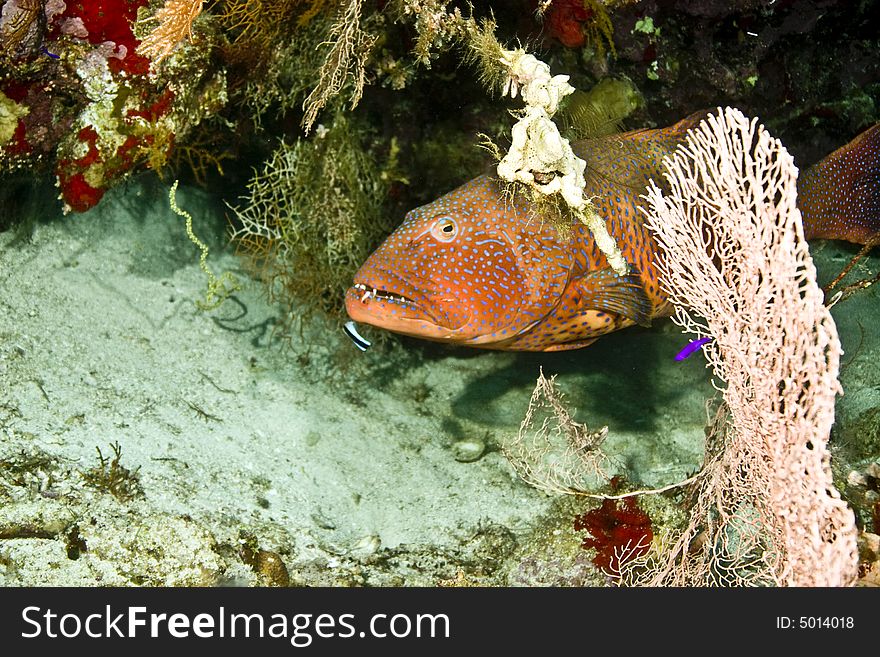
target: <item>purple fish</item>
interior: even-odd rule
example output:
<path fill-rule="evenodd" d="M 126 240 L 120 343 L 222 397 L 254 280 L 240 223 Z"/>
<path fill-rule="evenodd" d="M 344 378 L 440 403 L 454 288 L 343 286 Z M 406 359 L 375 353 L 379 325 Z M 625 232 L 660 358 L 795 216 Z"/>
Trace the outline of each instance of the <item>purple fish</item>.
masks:
<path fill-rule="evenodd" d="M 710 342 L 713 339 L 710 335 L 702 338 L 692 341 L 677 353 L 674 357 L 676 361 L 682 361 L 690 356 L 706 343 Z"/>

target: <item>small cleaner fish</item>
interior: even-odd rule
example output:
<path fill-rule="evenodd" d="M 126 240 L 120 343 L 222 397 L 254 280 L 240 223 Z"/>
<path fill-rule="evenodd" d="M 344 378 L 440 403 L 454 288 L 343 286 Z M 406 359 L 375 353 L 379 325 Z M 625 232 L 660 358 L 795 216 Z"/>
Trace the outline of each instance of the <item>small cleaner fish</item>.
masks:
<path fill-rule="evenodd" d="M 670 315 L 671 307 L 657 281 L 657 247 L 638 209 L 650 179 L 665 184 L 661 160 L 683 142 L 688 129 L 695 128 L 707 114 L 699 112 L 665 129 L 646 129 L 574 143 L 573 150 L 587 162 L 585 197 L 590 197 L 632 269 L 624 277 L 614 273 L 584 226 L 576 225 L 568 237 L 529 210 L 526 200 L 505 198 L 498 180 L 484 174 L 426 205 L 409 212 L 403 222 L 363 264 L 346 294 L 345 305 L 350 319 L 399 333 L 453 344 L 504 350 L 551 351 L 586 347 L 602 335 L 632 325 L 649 326 L 652 319 Z M 880 227 L 880 127 L 878 123 L 800 175 L 798 201 L 807 238 L 839 239 L 864 244 Z"/>

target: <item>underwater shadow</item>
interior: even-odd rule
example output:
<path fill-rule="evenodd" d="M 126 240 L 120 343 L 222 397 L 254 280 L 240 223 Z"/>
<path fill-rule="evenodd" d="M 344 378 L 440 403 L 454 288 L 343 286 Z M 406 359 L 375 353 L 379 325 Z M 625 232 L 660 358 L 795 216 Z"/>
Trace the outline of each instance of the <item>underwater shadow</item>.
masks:
<path fill-rule="evenodd" d="M 686 339 L 672 332 L 659 330 L 660 323 L 656 323 L 655 328 L 645 329 L 634 327 L 605 336 L 592 345 L 578 350 L 542 353 L 517 352 L 496 370 L 472 379 L 453 402 L 452 409 L 456 417 L 485 424 L 518 423 L 524 415 L 537 377 L 541 368 L 546 376 L 558 375 L 560 386 L 578 421 L 585 421 L 583 409 L 590 409 L 589 426 L 609 425 L 619 430 L 655 431 L 663 408 L 689 392 L 685 386 L 667 384 L 669 367 L 694 368 L 695 376 L 704 377 L 703 364 L 696 358 L 693 363 L 674 363 L 673 356 Z M 501 399 L 510 393 L 522 390 L 522 401 L 519 415 L 512 419 L 501 409 Z"/>
<path fill-rule="evenodd" d="M 12 230 L 15 234 L 6 247 L 11 248 L 30 241 L 37 226 L 48 224 L 62 217 L 61 208 L 56 199 L 57 193 L 52 178 L 47 175 L 40 175 L 30 172 L 12 172 L 4 175 L 0 187 L 0 233 Z"/>

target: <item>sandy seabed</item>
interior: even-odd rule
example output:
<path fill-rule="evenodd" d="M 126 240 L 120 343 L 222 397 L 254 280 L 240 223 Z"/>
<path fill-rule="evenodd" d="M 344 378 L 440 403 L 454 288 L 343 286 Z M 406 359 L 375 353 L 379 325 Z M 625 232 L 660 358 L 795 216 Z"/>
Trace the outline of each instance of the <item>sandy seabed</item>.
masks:
<path fill-rule="evenodd" d="M 609 446 L 632 478 L 648 486 L 676 482 L 700 465 L 704 419 L 703 402 L 712 391 L 700 356 L 678 365 L 671 357 L 687 341 L 670 322 L 609 336 L 588 349 L 558 354 L 510 354 L 424 346 L 413 341 L 361 355 L 333 323 L 305 322 L 288 345 L 274 338 L 282 310 L 267 303 L 261 284 L 250 279 L 226 245 L 224 208 L 198 190 L 181 189 L 177 201 L 195 216 L 195 232 L 211 244 L 210 268 L 235 272 L 243 287 L 215 311 L 199 311 L 194 302 L 205 295 L 206 280 L 180 218 L 169 211 L 165 187 L 140 178 L 110 192 L 96 209 L 81 215 L 42 217 L 29 241 L 14 243 L 14 232 L 0 233 L 0 583 L 7 585 L 308 585 L 567 584 L 602 583 L 570 522 L 589 503 L 546 495 L 522 483 L 498 447 L 518 431 L 539 367 L 556 374 L 580 421 L 610 427 Z M 846 351 L 857 351 L 842 375 L 850 415 L 878 406 L 877 363 L 877 298 L 872 290 L 835 310 Z M 471 463 L 455 460 L 463 440 L 485 444 L 485 455 Z M 832 271 L 845 257 L 829 247 L 823 255 Z"/>

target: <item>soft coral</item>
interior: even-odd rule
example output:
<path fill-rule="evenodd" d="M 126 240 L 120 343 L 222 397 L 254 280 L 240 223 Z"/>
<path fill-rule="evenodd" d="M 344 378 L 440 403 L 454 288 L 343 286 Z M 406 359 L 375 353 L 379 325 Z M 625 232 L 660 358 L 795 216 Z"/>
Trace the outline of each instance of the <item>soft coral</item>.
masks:
<path fill-rule="evenodd" d="M 545 24 L 549 35 L 556 38 L 565 46 L 571 48 L 577 48 L 583 46 L 585 42 L 585 36 L 583 28 L 584 24 L 592 18 L 594 14 L 593 10 L 585 7 L 583 0 L 556 0 L 550 5 L 545 17 Z"/>
<path fill-rule="evenodd" d="M 654 537 L 650 517 L 639 508 L 635 497 L 626 497 L 619 506 L 617 499 L 605 499 L 600 507 L 575 517 L 574 526 L 575 530 L 589 532 L 590 536 L 584 538 L 581 545 L 586 549 L 593 548 L 596 552 L 592 562 L 605 573 L 611 575 L 618 575 L 624 562 L 640 557 L 647 552 Z"/>

